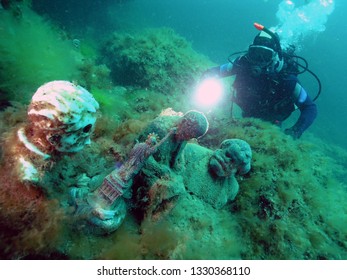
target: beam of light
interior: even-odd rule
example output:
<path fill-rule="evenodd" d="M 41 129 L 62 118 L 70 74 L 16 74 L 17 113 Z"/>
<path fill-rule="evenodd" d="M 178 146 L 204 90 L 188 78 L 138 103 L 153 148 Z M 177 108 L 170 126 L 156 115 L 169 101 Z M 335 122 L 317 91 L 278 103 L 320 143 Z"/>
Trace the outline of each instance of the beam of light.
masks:
<path fill-rule="evenodd" d="M 223 86 L 222 82 L 218 79 L 213 78 L 209 78 L 202 81 L 197 87 L 195 91 L 194 97 L 194 103 L 196 106 L 210 109 L 215 106 L 221 101 L 223 94 L 224 89 Z"/>

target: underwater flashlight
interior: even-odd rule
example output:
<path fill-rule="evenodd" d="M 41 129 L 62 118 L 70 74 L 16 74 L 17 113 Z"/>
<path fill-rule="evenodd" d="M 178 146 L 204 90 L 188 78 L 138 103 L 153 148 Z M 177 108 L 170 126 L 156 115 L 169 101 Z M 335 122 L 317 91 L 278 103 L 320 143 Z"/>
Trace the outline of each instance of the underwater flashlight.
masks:
<path fill-rule="evenodd" d="M 221 100 L 224 89 L 222 83 L 219 79 L 213 78 L 207 78 L 209 79 L 204 79 L 197 87 L 194 96 L 194 101 L 195 105 L 200 106 L 198 107 L 210 108 L 214 106 Z"/>

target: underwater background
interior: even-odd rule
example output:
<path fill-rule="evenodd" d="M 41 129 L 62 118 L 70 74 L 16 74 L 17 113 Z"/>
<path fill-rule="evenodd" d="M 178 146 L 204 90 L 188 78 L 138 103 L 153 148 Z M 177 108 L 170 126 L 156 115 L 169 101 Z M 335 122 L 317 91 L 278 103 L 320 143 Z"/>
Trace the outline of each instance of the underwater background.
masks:
<path fill-rule="evenodd" d="M 344 20 L 347 3 L 341 0 L 275 1 L 248 0 L 244 1 L 218 0 L 113 0 L 55 1 L 34 0 L 30 1 L 1 1 L 3 7 L 0 11 L 0 131 L 1 135 L 0 210 L 0 258 L 5 259 L 347 259 L 347 151 L 346 132 L 347 122 L 346 69 L 347 24 Z M 158 188 L 170 185 L 164 179 L 148 188 L 149 196 L 142 197 L 143 205 L 133 200 L 124 224 L 114 233 L 102 236 L 91 234 L 69 215 L 67 191 L 82 174 L 87 174 L 97 186 L 116 164 L 123 161 L 142 132 L 167 107 L 181 113 L 196 108 L 190 98 L 202 73 L 209 67 L 225 63 L 229 54 L 247 49 L 257 32 L 252 25 L 256 21 L 268 27 L 280 26 L 295 33 L 287 37 L 290 43 L 295 43 L 297 54 L 309 61 L 309 67 L 319 78 L 322 84 L 322 92 L 316 102 L 318 106 L 318 117 L 301 139 L 296 141 L 285 135 L 279 128 L 256 119 L 242 119 L 237 115 L 231 118 L 228 100 L 229 79 L 225 79 L 225 102 L 205 112 L 210 124 L 209 132 L 197 141 L 199 145 L 214 150 L 226 138 L 238 138 L 247 141 L 253 150 L 252 169 L 249 175 L 236 177 L 241 188 L 235 200 L 218 209 L 188 191 L 180 192 L 170 206 L 159 212 L 152 206 L 161 194 Z M 52 190 L 47 197 L 41 198 L 35 189 L 20 189 L 15 180 L 8 177 L 11 136 L 15 128 L 26 121 L 26 111 L 32 95 L 40 85 L 53 80 L 68 80 L 76 82 L 89 90 L 100 104 L 101 113 L 90 146 L 75 155 L 65 155 L 52 168 L 45 182 Z M 318 89 L 317 81 L 306 72 L 299 78 L 310 95 L 314 98 Z M 293 2 L 298 13 L 293 14 L 307 17 L 304 23 L 288 16 Z M 143 183 L 140 178 L 134 180 L 134 188 L 143 187 Z M 286 128 L 298 116 L 294 113 L 293 118 L 285 123 Z"/>

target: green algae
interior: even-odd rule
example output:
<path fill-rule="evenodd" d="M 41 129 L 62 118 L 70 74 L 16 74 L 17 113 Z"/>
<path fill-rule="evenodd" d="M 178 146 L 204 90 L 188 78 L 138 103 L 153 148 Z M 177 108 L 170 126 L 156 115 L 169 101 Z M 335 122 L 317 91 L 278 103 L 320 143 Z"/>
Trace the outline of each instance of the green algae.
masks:
<path fill-rule="evenodd" d="M 25 5 L 21 5 L 21 15 L 15 18 L 11 12 L 2 10 L 0 14 L 0 32 L 1 36 L 0 45 L 0 90 L 2 93 L 1 99 L 6 99 L 24 102 L 28 102 L 32 94 L 39 86 L 48 81 L 53 80 L 65 79 L 70 80 L 77 79 L 78 75 L 78 66 L 80 58 L 79 54 L 73 48 L 72 42 L 64 39 L 63 33 L 52 24 L 35 13 Z"/>

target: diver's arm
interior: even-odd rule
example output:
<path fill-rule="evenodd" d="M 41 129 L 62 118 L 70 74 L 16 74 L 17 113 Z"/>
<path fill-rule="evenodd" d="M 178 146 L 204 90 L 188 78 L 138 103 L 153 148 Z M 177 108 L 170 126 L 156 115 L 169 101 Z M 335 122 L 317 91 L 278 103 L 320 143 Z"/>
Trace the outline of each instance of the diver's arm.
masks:
<path fill-rule="evenodd" d="M 233 64 L 229 62 L 229 63 L 224 64 L 219 67 L 220 69 L 220 73 L 219 75 L 221 78 L 226 77 L 233 75 Z"/>
<path fill-rule="evenodd" d="M 305 90 L 301 85 L 297 83 L 294 92 L 296 99 L 295 105 L 299 108 L 300 112 L 300 116 L 295 125 L 290 128 L 285 130 L 285 133 L 291 135 L 295 139 L 300 138 L 302 134 L 314 121 L 317 115 L 317 107 L 315 103 L 311 99 L 308 95 Z"/>
<path fill-rule="evenodd" d="M 203 73 L 203 79 L 208 78 L 222 78 L 227 77 L 233 75 L 233 64 L 229 62 L 229 63 L 224 64 L 219 66 L 213 67 L 207 70 Z"/>

